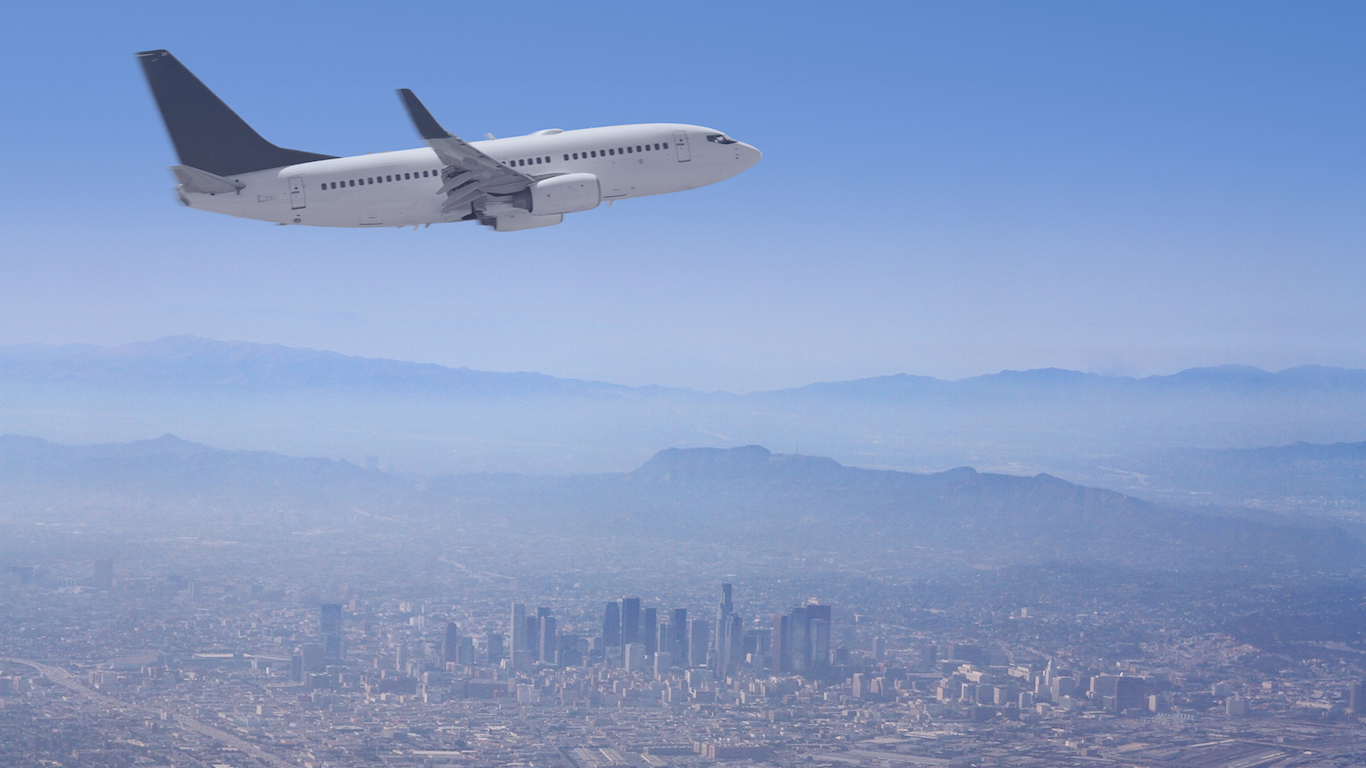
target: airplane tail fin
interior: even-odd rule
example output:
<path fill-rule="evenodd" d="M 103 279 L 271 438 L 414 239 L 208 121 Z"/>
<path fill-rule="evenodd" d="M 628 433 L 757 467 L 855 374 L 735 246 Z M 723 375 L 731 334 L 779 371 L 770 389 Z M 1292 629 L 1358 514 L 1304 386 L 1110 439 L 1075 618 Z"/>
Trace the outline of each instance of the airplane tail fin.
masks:
<path fill-rule="evenodd" d="M 331 158 L 332 156 L 281 148 L 265 140 L 165 49 L 137 53 L 181 163 L 220 176 L 225 176 Z"/>

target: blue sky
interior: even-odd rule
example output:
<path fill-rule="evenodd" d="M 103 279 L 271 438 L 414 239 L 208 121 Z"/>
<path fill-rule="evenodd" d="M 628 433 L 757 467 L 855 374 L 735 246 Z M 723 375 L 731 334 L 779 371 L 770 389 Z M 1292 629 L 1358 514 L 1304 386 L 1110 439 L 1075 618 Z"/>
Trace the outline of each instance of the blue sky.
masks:
<path fill-rule="evenodd" d="M 1115 373 L 1162 373 L 1197 365 L 1244 363 L 1275 369 L 1310 362 L 1366 368 L 1366 5 L 1359 3 L 731 3 L 307 4 L 26 3 L 8 10 L 0 44 L 4 184 L 0 184 L 0 343 L 128 342 L 185 333 L 482 368 L 738 391 L 901 372 L 956 378 L 1009 368 L 1056 366 Z M 764 150 L 764 161 L 740 177 L 700 190 L 606 206 L 541 231 L 500 234 L 472 225 L 374 231 L 279 227 L 188 210 L 175 204 L 168 167 L 176 160 L 132 54 L 167 47 L 267 138 L 283 146 L 340 155 L 419 146 L 393 89 L 413 87 L 448 129 L 468 138 L 631 122 L 676 121 L 714 126 Z"/>

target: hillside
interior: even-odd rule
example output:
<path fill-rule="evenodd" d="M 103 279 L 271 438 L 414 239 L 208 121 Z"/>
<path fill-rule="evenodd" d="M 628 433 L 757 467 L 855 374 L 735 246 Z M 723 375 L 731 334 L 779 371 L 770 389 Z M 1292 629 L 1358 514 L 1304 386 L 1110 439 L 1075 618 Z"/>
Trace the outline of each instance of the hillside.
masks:
<path fill-rule="evenodd" d="M 1039 562 L 1096 562 L 1158 568 L 1256 567 L 1335 568 L 1350 566 L 1366 552 L 1359 541 L 1336 530 L 1282 526 L 1161 507 L 1110 491 L 1078 486 L 1047 475 L 1027 477 L 977 472 L 970 468 L 927 474 L 853 468 L 826 458 L 772 453 L 762 448 L 664 450 L 632 472 L 558 477 L 476 473 L 429 479 L 396 475 L 325 459 L 295 459 L 272 453 L 218 450 L 169 437 L 129 444 L 61 446 L 34 438 L 0 437 L 0 519 L 11 524 L 97 519 L 106 525 L 133 525 L 227 535 L 241 522 L 288 531 L 303 519 L 338 530 L 367 530 L 378 518 L 429 529 L 436 538 L 467 527 L 480 530 L 490 545 L 528 530 L 675 541 L 681 546 L 718 545 L 748 552 L 821 554 L 880 562 L 891 568 L 961 567 Z"/>

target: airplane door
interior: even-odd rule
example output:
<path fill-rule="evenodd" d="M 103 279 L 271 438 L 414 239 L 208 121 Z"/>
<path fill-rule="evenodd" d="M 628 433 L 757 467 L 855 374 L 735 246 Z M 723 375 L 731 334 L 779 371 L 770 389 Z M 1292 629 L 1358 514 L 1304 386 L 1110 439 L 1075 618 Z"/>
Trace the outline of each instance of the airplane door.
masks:
<path fill-rule="evenodd" d="M 684 131 L 676 131 L 674 134 L 674 143 L 677 153 L 677 162 L 690 162 L 690 152 L 687 133 Z"/>
<path fill-rule="evenodd" d="M 302 177 L 290 177 L 288 181 L 290 194 L 291 206 L 292 210 L 304 209 L 306 206 L 303 181 Z"/>

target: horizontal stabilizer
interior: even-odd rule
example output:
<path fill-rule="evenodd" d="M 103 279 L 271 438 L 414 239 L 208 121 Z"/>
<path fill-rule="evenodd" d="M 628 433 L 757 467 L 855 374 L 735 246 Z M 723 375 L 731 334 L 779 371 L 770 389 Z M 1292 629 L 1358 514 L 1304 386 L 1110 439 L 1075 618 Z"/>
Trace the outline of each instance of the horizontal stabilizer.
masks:
<path fill-rule="evenodd" d="M 181 186 L 186 192 L 208 194 L 212 195 L 236 192 L 245 187 L 243 183 L 230 180 L 214 174 L 193 167 L 178 165 L 171 168 Z"/>

